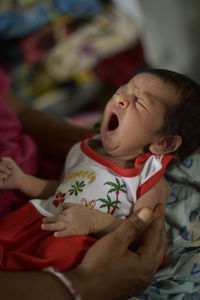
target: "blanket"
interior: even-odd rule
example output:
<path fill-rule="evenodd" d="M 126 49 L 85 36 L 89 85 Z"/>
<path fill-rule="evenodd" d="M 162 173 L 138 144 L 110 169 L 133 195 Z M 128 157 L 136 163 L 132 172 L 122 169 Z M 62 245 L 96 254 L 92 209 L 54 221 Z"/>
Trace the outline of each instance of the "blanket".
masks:
<path fill-rule="evenodd" d="M 167 252 L 169 259 L 167 265 L 158 272 L 148 288 L 143 294 L 130 298 L 130 300 L 136 300 L 140 299 L 145 300 L 162 300 L 166 299 L 175 300 L 195 300 L 200 299 L 200 172 L 200 149 L 176 167 L 166 173 L 166 177 L 168 181 L 170 193 L 167 200 L 166 211 L 166 227 L 168 239 L 168 248 Z"/>

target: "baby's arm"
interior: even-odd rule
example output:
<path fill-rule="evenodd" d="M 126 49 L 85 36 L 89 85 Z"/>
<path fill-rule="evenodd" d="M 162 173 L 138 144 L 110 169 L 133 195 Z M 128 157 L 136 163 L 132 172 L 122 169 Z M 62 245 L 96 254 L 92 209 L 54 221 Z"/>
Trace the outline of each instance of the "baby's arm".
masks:
<path fill-rule="evenodd" d="M 25 173 L 23 171 L 10 157 L 2 157 L 0 163 L 0 189 L 19 189 L 19 190 L 32 198 L 36 198 L 38 197 L 43 198 L 47 198 L 52 195 L 55 191 L 58 184 L 58 182 L 53 180 L 47 180 L 38 178 Z"/>
<path fill-rule="evenodd" d="M 48 217 L 43 220 L 42 229 L 47 230 L 55 231 L 54 236 L 59 237 L 74 235 L 85 235 L 92 234 L 98 237 L 102 236 L 112 231 L 120 225 L 124 221 L 107 213 L 105 213 L 95 209 L 91 209 L 79 204 L 68 203 L 64 203 L 62 206 L 63 210 L 56 216 L 52 217 Z"/>
<path fill-rule="evenodd" d="M 163 178 L 153 186 L 153 187 L 142 195 L 136 202 L 134 206 L 134 211 L 136 211 L 142 208 L 143 207 L 148 207 L 153 210 L 154 210 L 157 204 L 162 203 L 165 205 L 165 202 L 167 198 L 168 194 L 168 185 L 164 177 Z"/>
<path fill-rule="evenodd" d="M 123 220 L 109 214 L 100 211 L 95 209 L 90 209 L 86 207 L 79 204 L 65 203 L 62 205 L 63 210 L 56 216 L 52 217 L 48 217 L 43 220 L 42 229 L 47 230 L 55 231 L 55 236 L 60 237 L 74 235 L 85 235 L 92 234 L 96 236 L 96 237 L 100 237 L 116 229 L 123 221 Z M 138 210 L 145 206 L 150 207 L 153 211 L 158 203 L 164 203 L 167 197 L 168 189 L 166 181 L 162 179 L 142 196 L 138 199 L 134 207 L 134 211 Z"/>

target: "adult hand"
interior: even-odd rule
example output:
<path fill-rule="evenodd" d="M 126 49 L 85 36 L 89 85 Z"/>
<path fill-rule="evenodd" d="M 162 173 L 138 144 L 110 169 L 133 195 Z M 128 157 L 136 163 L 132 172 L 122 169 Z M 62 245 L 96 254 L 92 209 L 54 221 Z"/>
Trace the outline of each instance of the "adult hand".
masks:
<path fill-rule="evenodd" d="M 164 255 L 166 247 L 166 240 L 164 230 L 164 223 L 163 208 L 160 204 L 156 209 L 154 213 L 148 208 L 144 208 L 130 217 L 114 231 L 108 234 L 102 238 L 88 251 L 79 267 L 74 270 L 64 273 L 73 281 L 74 285 L 82 296 L 83 300 L 88 300 L 92 299 L 99 300 L 109 300 L 126 299 L 131 296 L 144 291 L 152 279 L 157 270 L 160 265 Z M 130 245 L 133 250 L 130 250 Z"/>
<path fill-rule="evenodd" d="M 153 214 L 150 209 L 143 208 L 138 215 L 135 213 L 114 231 L 106 235 L 94 244 L 87 253 L 82 262 L 76 269 L 63 272 L 72 282 L 74 287 L 80 294 L 83 300 L 113 300 L 126 299 L 130 296 L 138 294 L 146 288 L 153 277 L 160 264 L 165 252 L 166 240 L 163 233 L 164 229 L 164 217 L 160 216 L 158 212 L 164 209 L 158 208 Z M 40 299 L 42 294 L 43 300 L 64 300 L 71 299 L 71 296 L 64 285 L 53 275 L 43 272 L 23 272 L 1 271 L 0 277 L 1 298 L 6 300 L 27 298 L 28 300 Z M 129 244 L 131 248 L 136 250 L 129 250 Z"/>

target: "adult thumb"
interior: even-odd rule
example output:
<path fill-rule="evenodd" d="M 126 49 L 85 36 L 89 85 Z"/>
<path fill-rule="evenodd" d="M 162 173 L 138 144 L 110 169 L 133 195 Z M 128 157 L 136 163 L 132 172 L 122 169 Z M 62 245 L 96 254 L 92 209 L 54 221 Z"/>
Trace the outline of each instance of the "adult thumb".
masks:
<path fill-rule="evenodd" d="M 119 238 L 121 242 L 119 243 L 124 246 L 122 247 L 127 247 L 133 242 L 138 240 L 144 232 L 146 229 L 153 215 L 153 211 L 149 208 L 148 207 L 144 207 L 139 210 L 140 211 L 135 212 L 120 225 L 115 232 L 116 237 L 114 238 Z"/>

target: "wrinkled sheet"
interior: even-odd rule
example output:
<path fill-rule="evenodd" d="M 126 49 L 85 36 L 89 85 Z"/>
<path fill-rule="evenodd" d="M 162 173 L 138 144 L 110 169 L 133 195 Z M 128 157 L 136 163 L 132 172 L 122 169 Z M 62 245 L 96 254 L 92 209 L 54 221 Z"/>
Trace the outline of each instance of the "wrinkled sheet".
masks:
<path fill-rule="evenodd" d="M 148 289 L 141 295 L 129 299 L 134 300 L 138 299 L 147 300 L 162 300 L 166 299 L 175 300 L 200 300 L 200 149 L 198 151 L 172 170 L 167 171 L 166 177 L 168 181 L 170 190 L 167 201 L 166 212 L 166 226 L 169 244 L 167 252 L 169 260 L 166 266 L 158 272 Z"/>

